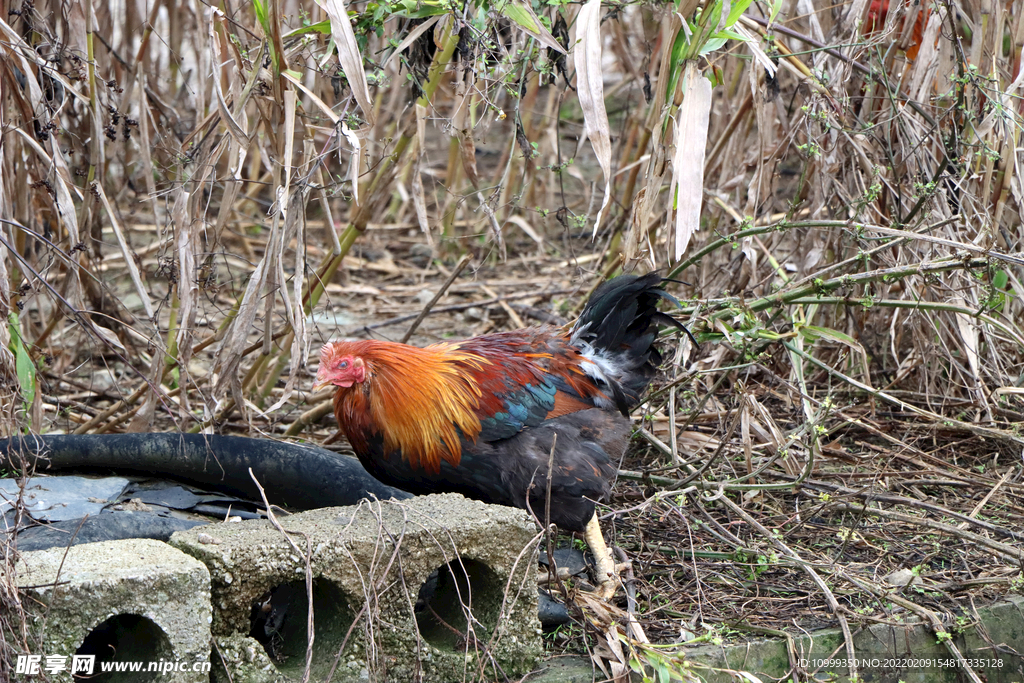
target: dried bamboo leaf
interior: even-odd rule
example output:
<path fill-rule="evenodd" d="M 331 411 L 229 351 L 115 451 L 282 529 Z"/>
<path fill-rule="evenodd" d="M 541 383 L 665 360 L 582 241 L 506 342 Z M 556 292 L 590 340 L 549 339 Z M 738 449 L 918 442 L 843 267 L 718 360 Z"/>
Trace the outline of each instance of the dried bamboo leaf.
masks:
<path fill-rule="evenodd" d="M 100 183 L 94 182 L 91 188 L 97 193 L 106 212 L 128 269 L 132 281 L 141 300 L 147 316 L 150 320 L 154 320 L 154 309 L 150 298 L 143 285 L 138 267 L 129 248 L 114 211 Z"/>
<path fill-rule="evenodd" d="M 333 255 L 341 254 L 341 247 L 330 203 L 327 196 L 322 170 L 322 160 L 315 155 L 314 141 L 307 137 L 304 141 L 304 157 L 311 159 L 315 159 L 313 177 L 317 187 L 317 195 L 324 215 L 325 225 L 325 230 L 331 242 Z"/>
<path fill-rule="evenodd" d="M 292 331 L 292 338 L 290 371 L 281 396 L 273 405 L 266 409 L 266 413 L 271 414 L 280 408 L 291 398 L 298 380 L 299 371 L 308 363 L 309 334 L 305 313 L 302 303 L 302 294 L 304 279 L 301 274 L 305 268 L 305 236 L 302 229 L 304 217 L 304 209 L 310 188 L 308 184 L 299 191 L 290 194 L 290 203 L 282 232 L 282 246 L 289 243 L 294 230 L 296 238 L 294 273 L 292 280 L 292 294 L 293 304 L 289 310 L 289 320 Z M 282 288 L 283 298 L 287 301 L 289 297 L 286 288 Z M 278 263 L 284 262 L 282 257 Z"/>
<path fill-rule="evenodd" d="M 140 139 L 139 152 L 142 163 L 142 173 L 153 214 L 154 221 L 158 220 L 157 194 L 150 142 L 150 112 L 145 93 L 147 85 L 147 79 L 144 70 L 144 60 L 140 59 L 137 68 L 136 82 L 138 86 L 139 108 L 139 127 Z"/>
<path fill-rule="evenodd" d="M 425 122 L 427 111 L 427 107 L 418 102 L 414 106 L 416 136 L 413 142 L 415 158 L 412 169 L 412 200 L 417 219 L 418 225 L 427 237 L 429 243 L 433 244 L 426 208 L 424 188 L 422 181 L 422 162 L 424 155 L 423 141 L 425 137 Z"/>
<path fill-rule="evenodd" d="M 66 93 L 76 98 L 83 104 L 88 106 L 89 98 L 73 88 L 70 80 L 55 69 L 30 46 L 23 39 L 13 28 L 0 18 L 0 31 L 6 39 L 0 41 L 0 49 L 5 59 L 13 59 L 19 62 L 18 66 L 24 74 L 34 74 L 33 70 L 28 65 L 29 61 L 41 69 L 45 69 L 47 76 L 60 83 Z M 34 82 L 34 78 L 28 78 L 25 85 L 30 91 L 34 100 L 36 91 L 41 92 L 38 82 Z"/>
<path fill-rule="evenodd" d="M 477 169 L 476 156 L 476 148 L 473 136 L 472 129 L 465 129 L 459 136 L 459 148 L 462 165 L 467 177 L 474 188 L 479 188 L 479 177 Z"/>
<path fill-rule="evenodd" d="M 444 15 L 438 14 L 428 19 L 408 33 L 408 34 L 387 58 L 382 65 L 382 70 L 387 70 L 390 64 L 394 62 L 400 54 L 416 41 L 421 35 L 432 28 Z"/>
<path fill-rule="evenodd" d="M 127 353 L 127 351 L 122 343 L 113 331 L 105 327 L 98 325 L 90 319 L 84 317 L 79 319 L 84 323 L 87 323 L 93 333 L 104 343 L 122 353 Z"/>
<path fill-rule="evenodd" d="M 178 366 L 182 373 L 187 373 L 192 355 L 194 333 L 199 306 L 198 263 L 201 221 L 193 218 L 195 207 L 194 203 L 201 194 L 201 190 L 197 189 L 192 193 L 185 193 L 177 198 L 172 215 L 175 228 L 175 238 L 178 255 L 178 277 L 177 292 L 180 305 L 176 341 Z M 191 180 L 194 188 L 206 187 L 207 179 L 218 165 L 219 159 L 233 139 L 228 136 L 223 138 L 205 158 L 197 160 L 198 172 Z M 180 417 L 184 421 L 191 416 L 190 398 L 188 392 L 182 392 L 179 404 Z"/>
<path fill-rule="evenodd" d="M 217 10 L 213 10 L 209 27 L 210 48 L 213 55 L 213 61 L 212 70 L 215 96 L 217 100 L 218 110 L 232 137 L 243 147 L 248 147 L 249 140 L 244 126 L 245 120 L 244 115 L 241 123 L 235 119 L 228 108 L 223 92 L 221 78 L 220 39 L 216 32 L 215 25 L 218 17 L 222 18 L 224 14 Z"/>
<path fill-rule="evenodd" d="M 771 171 L 765 165 L 766 150 L 773 148 L 775 133 L 771 115 L 775 108 L 768 96 L 764 69 L 751 68 L 747 70 L 752 97 L 751 100 L 757 126 L 756 151 L 756 168 L 749 180 L 749 189 L 746 194 L 746 204 L 743 209 L 745 215 L 752 216 L 757 215 L 758 208 L 767 198 L 771 189 Z M 756 269 L 758 252 L 750 247 L 748 240 L 744 240 L 744 254 L 752 259 L 751 266 Z"/>
<path fill-rule="evenodd" d="M 165 357 L 166 349 L 164 349 L 159 335 L 155 335 L 153 342 L 158 346 L 153 355 L 149 372 L 147 376 L 148 384 L 141 407 L 130 422 L 127 428 L 128 433 L 143 433 L 152 431 L 157 401 L 155 388 L 159 388 L 165 366 Z"/>
<path fill-rule="evenodd" d="M 274 267 L 273 271 L 276 275 L 276 284 L 281 287 L 281 292 L 286 317 L 294 326 L 296 317 L 295 308 L 301 309 L 301 300 L 294 302 L 283 285 L 286 281 L 283 265 L 285 247 L 289 241 L 290 228 L 294 223 L 294 219 L 290 214 L 290 209 L 299 208 L 291 205 L 292 160 L 294 151 L 295 119 L 297 98 L 295 90 L 286 90 L 284 94 L 284 109 L 285 119 L 283 128 L 285 147 L 282 165 L 285 173 L 284 180 L 280 190 L 277 208 L 284 225 L 275 244 L 273 259 Z M 295 272 L 300 280 L 302 270 Z M 272 296 L 267 299 L 272 300 Z"/>
<path fill-rule="evenodd" d="M 249 279 L 236 315 L 231 324 L 218 351 L 214 364 L 215 378 L 215 393 L 219 394 L 230 388 L 238 406 L 244 403 L 240 393 L 240 376 L 238 371 L 242 357 L 241 352 L 245 347 L 248 335 L 254 324 L 259 302 L 259 293 L 266 282 L 268 269 L 266 254 Z"/>
<path fill-rule="evenodd" d="M 699 229 L 703 192 L 703 171 L 710 116 L 712 88 L 710 82 L 701 73 L 696 60 L 688 60 L 684 67 L 684 98 L 676 114 L 675 149 L 672 162 L 676 204 L 676 215 L 673 240 L 672 259 L 677 262 L 684 254 L 692 235 Z"/>
<path fill-rule="evenodd" d="M 657 269 L 652 246 L 651 247 L 648 230 L 650 210 L 646 186 L 637 191 L 632 201 L 629 225 L 623 245 L 623 255 L 625 259 L 626 268 L 631 271 L 645 261 L 651 270 Z"/>
<path fill-rule="evenodd" d="M 177 190 L 171 216 L 174 227 L 174 240 L 178 258 L 177 293 L 179 304 L 179 321 L 176 341 L 179 354 L 178 360 L 182 367 L 186 366 L 187 358 L 191 350 L 191 333 L 195 320 L 195 307 L 198 291 L 196 280 L 196 261 L 197 247 L 194 221 L 190 218 L 188 209 L 191 196 L 181 185 Z M 187 395 L 182 398 L 187 402 Z"/>
<path fill-rule="evenodd" d="M 963 343 L 964 354 L 967 359 L 969 368 L 976 387 L 980 383 L 982 376 L 980 367 L 979 348 L 979 335 L 977 326 L 970 316 L 957 312 L 955 316 L 959 334 Z M 965 307 L 976 308 L 966 302 L 962 296 L 956 296 L 953 300 L 954 304 Z M 981 401 L 985 400 L 982 394 Z"/>
<path fill-rule="evenodd" d="M 944 21 L 945 13 L 944 8 L 936 8 L 928 18 L 922 37 L 921 46 L 911 68 L 908 92 L 919 101 L 928 101 L 934 88 L 934 80 L 940 66 L 938 38 L 941 27 Z"/>
<path fill-rule="evenodd" d="M 660 195 L 666 164 L 666 149 L 663 141 L 664 127 L 661 122 L 666 116 L 666 107 L 668 83 L 672 80 L 672 47 L 683 23 L 677 13 L 668 15 L 662 25 L 660 39 L 662 47 L 659 53 L 657 65 L 657 80 L 653 102 L 649 109 L 645 125 L 651 132 L 650 153 L 645 173 L 644 194 L 639 196 L 642 201 L 639 207 L 634 206 L 638 230 L 648 234 L 652 213 L 657 199 Z M 652 253 L 652 263 L 656 262 Z"/>
<path fill-rule="evenodd" d="M 958 330 L 964 343 L 964 349 L 968 364 L 973 375 L 976 380 L 980 377 L 980 365 L 978 351 L 978 333 L 976 328 L 971 324 L 971 320 L 967 315 L 960 313 L 955 313 L 958 326 Z M 966 306 L 962 299 L 955 303 Z"/>
<path fill-rule="evenodd" d="M 333 111 L 325 102 L 304 85 L 293 75 L 289 73 L 281 74 L 294 85 L 305 93 L 318 108 L 337 126 L 352 148 L 349 169 L 350 180 L 353 190 L 353 200 L 355 204 L 359 204 L 359 172 L 365 152 L 361 136 L 369 134 L 369 127 L 355 131 L 351 130 Z"/>
<path fill-rule="evenodd" d="M 235 207 L 233 206 L 243 184 L 242 174 L 247 154 L 247 147 L 240 144 L 233 136 L 229 143 L 227 152 L 228 166 L 232 181 L 225 184 L 217 219 L 215 225 L 215 232 L 218 241 Z"/>
<path fill-rule="evenodd" d="M 355 98 L 363 112 L 366 121 L 372 126 L 374 122 L 374 115 L 361 55 L 345 4 L 343 0 L 316 0 L 318 5 L 322 8 L 331 20 L 331 31 L 338 53 L 340 66 L 345 74 Z"/>
<path fill-rule="evenodd" d="M 611 161 L 610 127 L 608 121 L 603 92 L 602 48 L 600 30 L 601 0 L 589 0 L 579 12 L 575 26 L 576 32 L 573 49 L 573 58 L 577 73 L 577 94 L 584 115 L 585 131 L 592 145 L 605 179 L 604 196 L 594 224 L 594 237 L 598 230 L 603 213 L 610 201 Z"/>
<path fill-rule="evenodd" d="M 544 237 L 538 233 L 530 223 L 525 220 L 522 216 L 516 215 L 512 215 L 507 218 L 507 222 L 515 225 L 518 227 L 540 247 L 544 246 Z"/>
<path fill-rule="evenodd" d="M 49 179 L 54 190 L 54 200 L 56 211 L 65 230 L 72 249 L 81 243 L 78 220 L 70 187 L 82 198 L 80 190 L 66 179 L 71 177 L 63 155 L 54 136 L 49 139 L 54 152 L 52 156 L 20 127 L 11 129 L 21 136 L 36 153 L 47 162 L 47 166 L 55 171 Z M 68 261 L 74 264 L 75 276 L 71 278 L 65 298 L 76 309 L 82 309 L 81 287 L 78 254 L 72 254 Z"/>
<path fill-rule="evenodd" d="M 759 40 L 755 35 L 750 33 L 744 25 L 748 20 L 744 17 L 744 22 L 735 24 L 731 29 L 744 38 L 746 45 L 757 61 L 772 78 L 776 75 L 778 68 L 774 61 L 763 51 L 759 44 Z"/>
<path fill-rule="evenodd" d="M 421 164 L 422 156 L 418 154 L 413 162 L 411 184 L 411 197 L 418 225 L 426 236 L 429 244 L 433 244 L 433 238 L 430 229 L 426 207 L 424 191 L 421 174 Z"/>

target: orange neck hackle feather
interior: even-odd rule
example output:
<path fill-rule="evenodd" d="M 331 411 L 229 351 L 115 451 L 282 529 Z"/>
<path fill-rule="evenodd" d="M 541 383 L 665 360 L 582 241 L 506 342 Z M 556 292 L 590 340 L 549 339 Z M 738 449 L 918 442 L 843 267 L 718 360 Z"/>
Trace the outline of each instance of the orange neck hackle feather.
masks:
<path fill-rule="evenodd" d="M 396 343 L 372 340 L 359 342 L 340 342 L 332 345 L 330 357 L 351 356 L 362 359 L 366 367 L 365 382 L 348 388 L 339 388 L 335 398 L 335 409 L 341 426 L 352 442 L 364 439 L 360 431 L 370 428 L 382 434 L 385 453 L 401 450 L 403 458 L 413 467 L 435 474 L 439 472 L 441 458 L 456 467 L 461 459 L 460 434 L 474 440 L 482 428 L 475 412 L 482 395 L 473 375 L 491 362 L 481 356 L 461 350 L 458 344 L 441 343 L 423 349 Z"/>

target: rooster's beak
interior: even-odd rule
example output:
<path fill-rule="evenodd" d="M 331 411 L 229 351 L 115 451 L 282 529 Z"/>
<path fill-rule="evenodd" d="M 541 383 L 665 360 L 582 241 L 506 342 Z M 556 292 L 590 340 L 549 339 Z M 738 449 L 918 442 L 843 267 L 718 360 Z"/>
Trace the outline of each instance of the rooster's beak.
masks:
<path fill-rule="evenodd" d="M 313 393 L 317 393 L 326 387 L 330 386 L 331 382 L 327 379 L 319 377 L 318 376 L 311 390 Z"/>

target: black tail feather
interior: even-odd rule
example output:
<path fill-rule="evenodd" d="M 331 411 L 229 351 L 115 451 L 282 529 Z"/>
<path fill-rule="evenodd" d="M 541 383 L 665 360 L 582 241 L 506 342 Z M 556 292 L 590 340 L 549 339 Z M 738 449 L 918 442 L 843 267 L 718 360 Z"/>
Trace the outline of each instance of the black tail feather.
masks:
<path fill-rule="evenodd" d="M 625 413 L 639 402 L 640 396 L 653 378 L 661 361 L 661 356 L 654 344 L 658 325 L 675 327 L 690 333 L 681 322 L 658 310 L 657 305 L 663 298 L 678 307 L 678 300 L 660 287 L 664 280 L 657 272 L 641 276 L 622 275 L 600 285 L 590 298 L 573 328 L 572 335 L 574 342 L 591 347 L 595 351 L 613 357 L 619 367 L 619 376 L 610 379 L 610 389 L 617 406 Z"/>

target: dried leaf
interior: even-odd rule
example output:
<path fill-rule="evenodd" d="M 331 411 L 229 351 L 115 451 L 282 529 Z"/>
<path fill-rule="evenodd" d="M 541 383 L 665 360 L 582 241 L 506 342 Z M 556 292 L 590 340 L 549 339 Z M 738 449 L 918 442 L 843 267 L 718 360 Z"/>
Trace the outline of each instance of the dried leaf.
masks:
<path fill-rule="evenodd" d="M 241 124 L 236 120 L 229 110 L 223 92 L 221 78 L 220 39 L 216 32 L 215 26 L 218 16 L 223 17 L 222 13 L 218 10 L 213 10 L 209 27 L 210 47 L 213 57 L 212 73 L 213 75 L 214 89 L 221 118 L 227 126 L 230 133 L 237 142 L 245 148 L 248 144 L 248 136 L 244 127 L 245 119 L 243 115 Z"/>
<path fill-rule="evenodd" d="M 657 268 L 649 238 L 648 229 L 650 212 L 648 207 L 647 188 L 645 187 L 637 191 L 633 199 L 629 223 L 629 228 L 626 234 L 623 249 L 626 267 L 630 270 L 642 261 L 646 261 L 652 271 Z"/>
<path fill-rule="evenodd" d="M 341 255 L 341 247 L 337 229 L 328 197 L 326 192 L 320 159 L 316 156 L 314 142 L 311 138 L 307 138 L 303 141 L 305 158 L 314 159 L 313 179 L 317 187 L 317 196 L 324 214 L 325 231 L 331 242 L 333 255 Z"/>
<path fill-rule="evenodd" d="M 603 72 L 601 63 L 602 51 L 600 28 L 601 0 L 588 0 L 578 14 L 576 24 L 576 35 L 573 51 L 574 64 L 577 71 L 577 93 L 584 116 L 586 133 L 591 142 L 606 182 L 602 204 L 594 223 L 594 236 L 599 228 L 602 215 L 610 200 L 611 158 L 610 129 L 603 95 Z"/>
<path fill-rule="evenodd" d="M 393 61 L 405 50 L 411 45 L 424 33 L 431 28 L 444 16 L 439 14 L 432 17 L 417 26 L 411 31 L 408 34 L 387 58 L 382 65 L 382 70 L 386 70 Z"/>
<path fill-rule="evenodd" d="M 119 351 L 123 353 L 127 353 L 125 348 L 114 332 L 107 328 L 98 325 L 91 321 L 88 321 L 91 326 L 92 330 L 103 342 Z M 82 320 L 86 320 L 84 317 Z"/>
<path fill-rule="evenodd" d="M 355 98 L 363 112 L 364 117 L 372 127 L 374 120 L 374 116 L 362 59 L 345 4 L 343 0 L 316 0 L 318 4 L 330 18 L 332 35 L 338 52 L 340 66 L 345 74 Z"/>
<path fill-rule="evenodd" d="M 59 148 L 56 136 L 51 136 L 50 143 L 55 152 L 52 157 L 40 144 L 20 128 L 12 128 L 13 132 L 19 134 L 28 145 L 56 171 L 50 178 L 54 190 L 56 211 L 67 233 L 69 241 L 74 249 L 81 241 L 72 190 L 82 199 L 81 191 L 72 183 L 66 180 L 71 177 L 65 159 Z M 74 268 L 75 276 L 70 279 L 65 298 L 76 309 L 82 309 L 81 287 L 78 254 L 72 253 L 69 260 Z"/>
<path fill-rule="evenodd" d="M 413 164 L 411 181 L 412 189 L 411 197 L 417 220 L 419 227 L 427 237 L 428 243 L 433 244 L 433 239 L 430 229 L 425 200 L 424 190 L 421 175 L 422 170 L 421 165 L 422 157 L 418 155 Z"/>
<path fill-rule="evenodd" d="M 196 305 L 198 294 L 196 261 L 198 236 L 195 231 L 195 225 L 188 214 L 190 194 L 182 186 L 176 191 L 177 195 L 172 211 L 172 218 L 175 232 L 174 237 L 178 257 L 177 294 L 179 302 L 179 323 L 176 341 L 179 354 L 178 362 L 181 367 L 186 367 L 192 349 L 191 338 L 196 316 Z M 182 406 L 183 410 L 188 398 L 184 395 Z M 202 187 L 201 181 L 197 184 Z"/>
<path fill-rule="evenodd" d="M 305 279 L 297 274 L 303 273 L 306 260 L 303 207 L 306 207 L 308 194 L 312 187 L 305 183 L 300 190 L 292 193 L 283 231 L 283 245 L 292 242 L 291 235 L 295 233 L 295 257 L 292 282 L 291 305 L 290 309 L 286 306 L 292 331 L 292 343 L 290 351 L 291 367 L 281 397 L 264 412 L 272 414 L 287 402 L 291 397 L 299 378 L 299 373 L 308 363 L 309 333 L 305 311 L 302 301 L 302 292 Z M 282 287 L 282 296 L 287 303 L 289 298 L 286 287 Z M 283 264 L 282 257 L 278 263 Z"/>
<path fill-rule="evenodd" d="M 746 29 L 744 25 L 737 24 L 732 28 L 736 33 L 740 35 L 750 50 L 757 61 L 770 76 L 774 78 L 777 72 L 778 68 L 772 60 L 761 48 L 757 38 Z"/>
<path fill-rule="evenodd" d="M 688 60 L 684 68 L 684 98 L 676 114 L 675 149 L 673 156 L 673 186 L 676 191 L 670 195 L 676 197 L 676 215 L 672 254 L 673 261 L 678 261 L 685 252 L 691 237 L 699 229 L 703 192 L 704 162 L 710 116 L 712 87 L 710 83 L 701 73 L 696 60 Z"/>
<path fill-rule="evenodd" d="M 476 150 L 473 136 L 472 129 L 465 129 L 460 136 L 460 154 L 462 165 L 467 177 L 474 188 L 479 188 L 479 178 L 476 161 Z"/>
<path fill-rule="evenodd" d="M 979 353 L 979 337 L 978 330 L 971 317 L 957 311 L 956 316 L 957 325 L 964 347 L 964 353 L 975 382 L 981 377 Z M 969 306 L 962 297 L 955 297 L 952 303 L 965 307 Z"/>
<path fill-rule="evenodd" d="M 358 179 L 363 157 L 365 152 L 360 135 L 365 134 L 366 130 L 362 129 L 358 132 L 351 130 L 333 111 L 325 102 L 303 84 L 300 80 L 290 73 L 281 74 L 294 85 L 305 93 L 318 108 L 337 126 L 352 148 L 350 156 L 350 181 L 352 185 L 354 203 L 359 205 L 359 186 Z"/>
<path fill-rule="evenodd" d="M 128 245 L 118 221 L 117 216 L 110 204 L 101 183 L 94 182 L 92 188 L 96 191 L 107 214 L 113 231 L 117 240 L 136 291 L 140 298 L 148 318 L 153 320 L 155 315 L 153 306 L 149 296 L 143 285 L 138 267 Z"/>
<path fill-rule="evenodd" d="M 217 378 L 215 391 L 220 392 L 231 387 L 237 405 L 243 405 L 243 400 L 240 391 L 240 376 L 238 372 L 241 360 L 241 353 L 247 343 L 248 335 L 254 323 L 260 298 L 259 294 L 267 278 L 267 255 L 265 254 L 250 277 L 235 317 L 218 351 L 214 367 L 217 374 Z"/>
<path fill-rule="evenodd" d="M 535 230 L 531 224 L 527 222 L 524 218 L 518 215 L 513 215 L 508 217 L 507 222 L 517 226 L 540 247 L 543 247 L 544 241 L 543 237 Z"/>
<path fill-rule="evenodd" d="M 427 110 L 421 103 L 415 103 L 416 134 L 415 147 L 416 158 L 412 170 L 412 199 L 418 224 L 431 244 L 433 240 L 429 229 L 429 223 L 427 215 L 423 184 L 421 175 L 424 150 L 422 141 L 425 135 L 425 121 Z"/>
<path fill-rule="evenodd" d="M 931 98 L 935 77 L 940 65 L 938 41 L 939 32 L 943 23 L 945 13 L 941 11 L 935 11 L 929 16 L 923 33 L 921 46 L 911 69 L 911 76 L 908 91 L 912 97 L 916 97 L 920 101 L 927 101 Z"/>
<path fill-rule="evenodd" d="M 150 371 L 147 377 L 148 381 L 148 386 L 144 394 L 142 405 L 129 424 L 126 430 L 130 433 L 142 433 L 152 431 L 153 423 L 157 401 L 155 387 L 159 387 L 165 365 L 166 351 L 159 336 L 155 336 L 154 340 L 158 346 L 157 352 L 153 354 Z"/>

